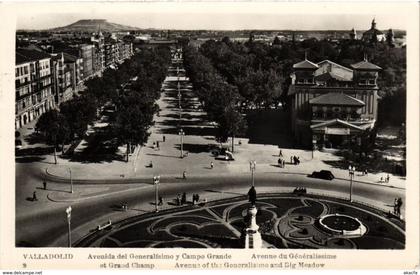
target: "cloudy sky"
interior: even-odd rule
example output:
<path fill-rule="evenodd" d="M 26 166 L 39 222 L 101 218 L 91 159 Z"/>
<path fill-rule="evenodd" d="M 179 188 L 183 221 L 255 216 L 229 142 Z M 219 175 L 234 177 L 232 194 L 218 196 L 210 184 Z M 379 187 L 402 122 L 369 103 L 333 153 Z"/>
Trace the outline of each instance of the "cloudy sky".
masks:
<path fill-rule="evenodd" d="M 81 19 L 106 19 L 110 22 L 143 28 L 174 29 L 284 29 L 307 30 L 348 29 L 354 28 L 362 30 L 369 29 L 372 18 L 376 18 L 378 29 L 405 29 L 404 9 L 399 11 L 390 6 L 384 5 L 378 8 L 378 3 L 369 6 L 320 4 L 272 3 L 241 3 L 233 2 L 220 4 L 216 3 L 181 3 L 177 2 L 165 3 L 108 3 L 94 4 L 78 3 L 77 5 L 57 4 L 20 5 L 17 11 L 17 29 L 44 29 L 67 25 Z"/>

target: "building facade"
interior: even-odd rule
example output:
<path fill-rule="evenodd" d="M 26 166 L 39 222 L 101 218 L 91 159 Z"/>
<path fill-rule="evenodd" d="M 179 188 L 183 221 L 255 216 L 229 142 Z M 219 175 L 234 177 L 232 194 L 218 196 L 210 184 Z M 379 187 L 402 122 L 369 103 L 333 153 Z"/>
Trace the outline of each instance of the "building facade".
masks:
<path fill-rule="evenodd" d="M 15 76 L 15 89 L 16 93 L 15 106 L 15 128 L 18 129 L 35 119 L 50 109 L 54 108 L 55 105 L 52 84 L 51 58 L 48 54 L 32 50 L 22 49 L 16 49 Z"/>
<path fill-rule="evenodd" d="M 52 75 L 53 91 L 56 105 L 57 105 L 70 99 L 73 97 L 73 93 L 74 91 L 72 83 L 73 67 L 65 63 L 64 53 L 58 54 L 51 54 L 51 65 Z"/>
<path fill-rule="evenodd" d="M 299 144 L 310 146 L 315 144 L 319 147 L 339 147 L 354 142 L 360 142 L 359 137 L 373 129 L 377 120 L 378 102 L 378 88 L 377 83 L 378 73 L 381 68 L 365 60 L 352 65 L 350 69 L 330 61 L 325 60 L 316 64 L 306 59 L 293 65 L 292 82 L 288 92 L 291 105 L 291 113 L 292 129 L 296 140 Z"/>

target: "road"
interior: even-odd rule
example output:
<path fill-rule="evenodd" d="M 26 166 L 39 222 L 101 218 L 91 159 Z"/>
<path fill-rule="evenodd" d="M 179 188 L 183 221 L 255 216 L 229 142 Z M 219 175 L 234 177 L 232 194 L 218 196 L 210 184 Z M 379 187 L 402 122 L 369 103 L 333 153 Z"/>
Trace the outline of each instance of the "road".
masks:
<path fill-rule="evenodd" d="M 152 210 L 151 205 L 155 198 L 154 187 L 150 185 L 136 190 L 129 190 L 95 198 L 96 197 L 79 202 L 72 203 L 73 212 L 72 219 L 72 227 L 79 231 L 78 237 L 88 233 L 89 229 L 82 226 L 88 223 L 92 224 L 96 220 L 98 225 L 101 221 L 107 221 L 108 216 L 118 220 L 119 214 L 124 212 L 115 211 L 113 206 L 122 202 L 127 202 L 130 208 Z M 185 192 L 190 196 L 194 193 L 199 193 L 200 197 L 225 198 L 229 196 L 245 195 L 250 185 L 250 175 L 226 176 L 221 175 L 217 178 L 208 176 L 187 178 L 187 180 L 162 178 L 159 189 L 166 202 L 180 193 Z M 67 224 L 65 212 L 68 203 L 63 203 L 49 211 L 45 211 L 29 217 L 17 218 L 16 225 L 16 243 L 20 246 L 37 246 L 66 245 L 64 237 L 67 233 Z M 306 187 L 309 192 L 328 194 L 332 192 L 339 193 L 341 197 L 348 197 L 349 187 L 349 182 L 342 180 L 328 181 L 310 178 L 303 175 L 289 175 L 274 173 L 268 173 L 261 175 L 256 174 L 256 191 L 262 190 L 266 192 L 279 192 L 287 188 L 292 189 L 297 186 Z M 373 197 L 372 204 L 376 202 L 375 206 L 385 208 L 387 204 L 392 204 L 389 198 L 400 197 L 404 198 L 405 193 L 403 189 L 391 188 L 376 185 L 357 183 L 353 185 L 354 200 L 368 201 Z M 143 212 L 134 210 L 130 215 L 137 215 Z M 93 224 L 90 229 L 94 228 Z"/>

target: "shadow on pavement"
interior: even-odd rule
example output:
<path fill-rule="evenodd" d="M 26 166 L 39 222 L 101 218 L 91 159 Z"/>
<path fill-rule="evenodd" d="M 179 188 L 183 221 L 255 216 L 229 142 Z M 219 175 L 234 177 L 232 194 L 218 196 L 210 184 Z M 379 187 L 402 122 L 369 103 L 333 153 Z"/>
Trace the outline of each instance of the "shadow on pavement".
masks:
<path fill-rule="evenodd" d="M 286 148 L 297 149 L 294 143 L 290 123 L 289 114 L 280 109 L 269 109 L 267 110 L 252 110 L 247 112 L 246 118 L 248 125 L 247 137 L 249 138 L 249 144 L 264 144 L 277 145 L 282 148 Z"/>
<path fill-rule="evenodd" d="M 208 145 L 206 144 L 197 144 L 183 143 L 183 150 L 187 151 L 190 153 L 201 153 L 206 152 L 210 153 L 210 149 Z M 173 147 L 179 150 L 180 150 L 180 144 L 176 145 Z"/>

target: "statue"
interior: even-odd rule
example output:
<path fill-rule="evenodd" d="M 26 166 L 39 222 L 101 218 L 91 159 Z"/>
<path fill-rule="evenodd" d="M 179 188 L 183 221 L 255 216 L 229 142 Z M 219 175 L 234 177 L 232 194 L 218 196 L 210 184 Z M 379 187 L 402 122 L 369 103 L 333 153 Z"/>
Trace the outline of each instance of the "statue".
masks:
<path fill-rule="evenodd" d="M 249 203 L 250 202 L 254 207 L 257 198 L 257 194 L 254 186 L 252 186 L 248 192 Z"/>

